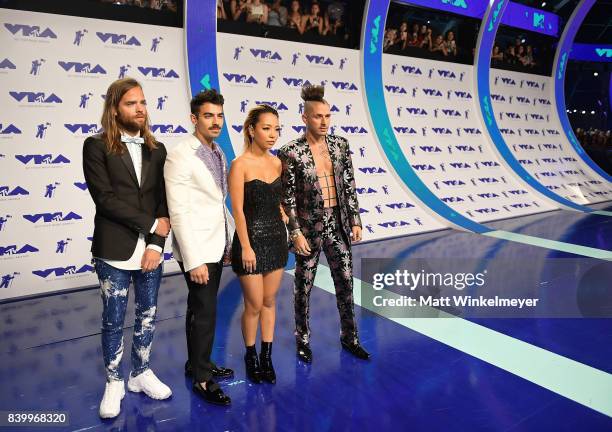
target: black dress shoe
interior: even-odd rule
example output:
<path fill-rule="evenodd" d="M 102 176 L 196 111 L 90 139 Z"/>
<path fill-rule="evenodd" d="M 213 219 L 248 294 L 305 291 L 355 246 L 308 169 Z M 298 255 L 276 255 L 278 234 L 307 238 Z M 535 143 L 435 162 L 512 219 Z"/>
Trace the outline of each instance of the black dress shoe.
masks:
<path fill-rule="evenodd" d="M 221 367 L 215 365 L 211 369 L 212 376 L 216 378 L 221 379 L 233 378 L 234 372 L 232 369 Z M 193 370 L 190 362 L 188 360 L 185 364 L 185 376 L 189 377 L 193 377 Z"/>
<path fill-rule="evenodd" d="M 271 357 L 272 351 L 272 342 L 263 342 L 263 340 L 261 344 L 260 361 L 261 375 L 263 380 L 274 385 L 276 381 L 276 376 Z"/>
<path fill-rule="evenodd" d="M 360 359 L 366 360 L 370 358 L 370 354 L 362 347 L 358 341 L 351 343 L 341 340 L 342 347 L 348 351 L 354 356 Z"/>
<path fill-rule="evenodd" d="M 312 352 L 308 343 L 301 342 L 297 342 L 297 354 L 300 359 L 304 362 L 307 363 L 311 363 L 312 361 Z"/>
<path fill-rule="evenodd" d="M 252 347 L 247 347 L 247 351 L 244 357 L 246 374 L 250 381 L 254 383 L 258 384 L 262 383 L 262 375 L 258 357 L 257 353 L 253 345 Z"/>
<path fill-rule="evenodd" d="M 199 382 L 194 383 L 192 388 L 194 392 L 201 396 L 205 401 L 210 403 L 223 406 L 227 406 L 231 404 L 231 400 L 221 389 L 218 384 L 211 380 L 206 382 L 206 388 L 203 388 Z"/>
<path fill-rule="evenodd" d="M 213 377 L 221 379 L 233 378 L 234 376 L 234 371 L 231 369 L 218 366 L 217 367 L 216 365 L 211 368 L 211 372 L 213 376 Z"/>

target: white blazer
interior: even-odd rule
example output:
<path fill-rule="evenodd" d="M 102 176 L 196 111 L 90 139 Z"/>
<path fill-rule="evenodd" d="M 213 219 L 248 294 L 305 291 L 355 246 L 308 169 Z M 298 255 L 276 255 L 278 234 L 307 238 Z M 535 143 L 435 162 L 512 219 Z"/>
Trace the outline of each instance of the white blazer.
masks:
<path fill-rule="evenodd" d="M 222 259 L 225 248 L 225 240 L 224 213 L 228 220 L 229 240 L 233 238 L 234 224 L 233 219 L 225 205 L 225 198 L 206 165 L 195 153 L 202 144 L 197 137 L 191 135 L 186 139 L 177 144 L 169 151 L 165 161 L 164 174 L 168 208 L 173 236 L 173 254 L 178 261 L 182 261 L 186 272 L 206 263 L 217 263 Z M 224 166 L 224 177 L 227 172 Z"/>

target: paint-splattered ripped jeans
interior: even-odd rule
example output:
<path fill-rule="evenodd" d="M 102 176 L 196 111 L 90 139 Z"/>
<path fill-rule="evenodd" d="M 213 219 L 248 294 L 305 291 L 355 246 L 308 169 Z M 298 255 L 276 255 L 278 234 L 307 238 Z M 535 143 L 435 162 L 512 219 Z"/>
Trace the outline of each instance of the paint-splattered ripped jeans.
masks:
<path fill-rule="evenodd" d="M 149 358 L 154 334 L 158 292 L 161 280 L 162 266 L 158 266 L 154 271 L 144 273 L 140 270 L 120 270 L 98 259 L 94 259 L 95 268 L 100 284 L 103 305 L 102 322 L 102 348 L 107 380 L 123 380 L 123 375 L 120 367 L 123 351 L 123 327 L 128 300 L 128 287 L 133 279 L 135 292 L 135 321 L 131 356 L 132 362 L 132 376 L 136 376 L 147 370 L 149 366 Z"/>

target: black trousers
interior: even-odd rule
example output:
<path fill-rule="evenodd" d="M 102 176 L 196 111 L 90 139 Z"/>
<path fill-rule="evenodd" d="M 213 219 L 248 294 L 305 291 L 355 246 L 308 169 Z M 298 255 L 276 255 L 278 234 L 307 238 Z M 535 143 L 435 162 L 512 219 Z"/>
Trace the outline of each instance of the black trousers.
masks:
<path fill-rule="evenodd" d="M 212 378 L 211 369 L 216 366 L 210 359 L 213 346 L 216 323 L 217 294 L 223 268 L 222 263 L 207 263 L 209 278 L 208 284 L 199 284 L 191 281 L 189 272 L 185 272 L 183 262 L 178 262 L 187 284 L 188 290 L 186 321 L 186 334 L 188 354 L 188 360 L 192 367 L 194 382 L 205 382 Z"/>

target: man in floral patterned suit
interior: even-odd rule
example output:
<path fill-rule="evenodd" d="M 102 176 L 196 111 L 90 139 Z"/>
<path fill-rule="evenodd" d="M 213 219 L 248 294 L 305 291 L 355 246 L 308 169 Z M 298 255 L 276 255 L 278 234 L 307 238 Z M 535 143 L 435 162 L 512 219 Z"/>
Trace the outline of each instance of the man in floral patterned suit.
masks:
<path fill-rule="evenodd" d="M 342 347 L 358 358 L 369 359 L 369 353 L 360 346 L 354 314 L 351 241 L 361 241 L 362 230 L 348 141 L 344 138 L 327 133 L 331 121 L 330 106 L 324 98 L 324 88 L 320 86 L 307 86 L 302 89 L 302 98 L 304 102 L 304 111 L 302 118 L 306 126 L 306 132 L 303 136 L 283 146 L 277 153 L 283 164 L 282 179 L 284 189 L 283 206 L 289 218 L 289 229 L 296 257 L 294 289 L 297 353 L 300 359 L 308 363 L 312 361 L 312 354 L 309 343 L 310 334 L 309 319 L 309 300 L 315 277 L 320 254 L 323 249 L 327 258 L 335 285 L 337 305 L 340 314 Z"/>

